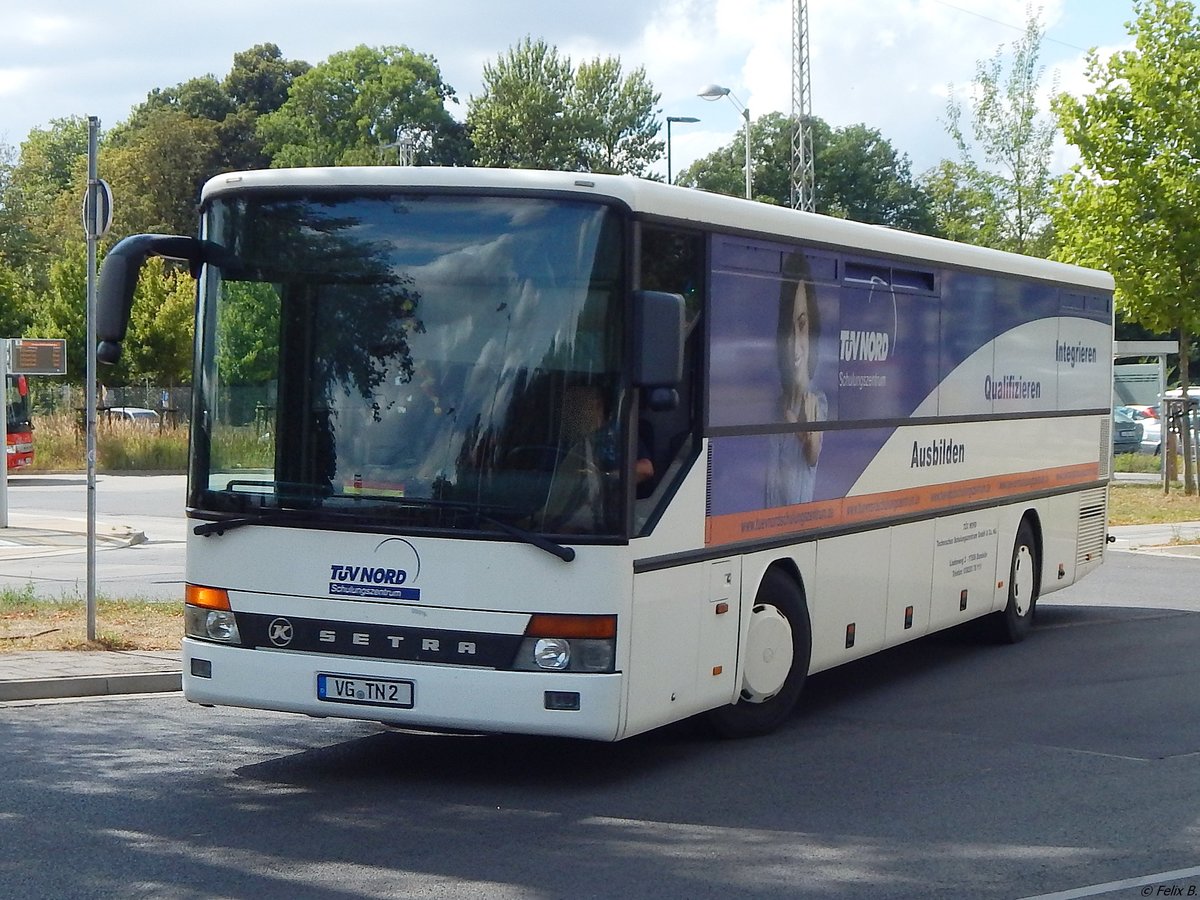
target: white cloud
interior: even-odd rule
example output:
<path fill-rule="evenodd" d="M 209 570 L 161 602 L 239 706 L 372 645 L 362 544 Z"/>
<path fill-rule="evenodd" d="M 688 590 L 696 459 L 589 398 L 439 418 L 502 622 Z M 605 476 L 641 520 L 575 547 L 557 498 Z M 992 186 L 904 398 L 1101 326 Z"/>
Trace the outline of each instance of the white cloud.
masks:
<path fill-rule="evenodd" d="M 673 130 L 674 169 L 736 138 L 742 119 L 726 101 L 708 103 L 695 97 L 700 86 L 713 81 L 728 87 L 756 115 L 791 109 L 791 0 L 609 0 L 605 3 L 565 4 L 558 0 L 464 0 L 451 4 L 398 3 L 391 0 L 174 0 L 168 22 L 157 0 L 39 0 L 36 12 L 6 13 L 4 69 L 0 69 L 0 131 L 17 144 L 29 129 L 66 115 L 98 114 L 108 128 L 123 120 L 148 91 L 207 73 L 224 75 L 236 52 L 265 41 L 278 44 L 285 56 L 315 63 L 358 44 L 404 44 L 435 57 L 462 102 L 451 111 L 461 118 L 470 95 L 480 92 L 482 67 L 526 36 L 541 37 L 577 61 L 595 56 L 619 55 L 627 72 L 642 65 L 662 97 L 662 114 L 697 116 L 703 122 Z M 861 122 L 878 129 L 922 171 L 952 152 L 942 122 L 949 84 L 969 85 L 977 62 L 1020 37 L 1028 0 L 809 0 L 813 112 L 837 127 Z M 1096 33 L 1120 41 L 1128 0 L 1043 0 L 1043 17 L 1053 35 L 1087 47 Z M 1078 51 L 1047 40 L 1042 58 L 1057 70 L 1061 89 L 1072 90 L 1082 69 Z M 1075 37 L 1075 27 L 1087 29 L 1089 37 Z"/>
<path fill-rule="evenodd" d="M 19 44 L 25 44 L 38 48 L 57 45 L 65 38 L 69 38 L 79 33 L 77 22 L 65 15 L 58 14 L 31 13 L 27 12 L 5 13 L 7 35 L 10 41 Z"/>

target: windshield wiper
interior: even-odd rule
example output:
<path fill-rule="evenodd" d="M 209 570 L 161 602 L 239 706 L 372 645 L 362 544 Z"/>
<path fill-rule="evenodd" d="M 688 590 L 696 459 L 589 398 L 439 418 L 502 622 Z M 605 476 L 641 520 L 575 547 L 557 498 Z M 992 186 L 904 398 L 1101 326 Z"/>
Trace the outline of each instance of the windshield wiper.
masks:
<path fill-rule="evenodd" d="M 474 515 L 478 521 L 487 523 L 510 536 L 553 555 L 565 562 L 572 562 L 576 555 L 575 549 L 557 543 L 538 533 L 510 524 L 485 512 L 484 508 L 466 503 L 419 498 L 409 498 L 381 496 L 333 495 L 337 497 L 358 501 L 371 500 L 401 507 L 447 509 L 466 512 Z M 194 527 L 193 532 L 199 536 L 222 535 L 226 532 L 248 525 L 273 524 L 280 521 L 295 521 L 298 514 L 303 519 L 305 510 L 270 510 L 221 520 L 206 522 Z M 322 512 L 337 514 L 341 511 L 326 509 Z"/>
<path fill-rule="evenodd" d="M 566 562 L 572 562 L 576 555 L 575 550 L 553 541 L 538 533 L 508 523 L 486 512 L 487 507 L 461 502 L 419 498 L 394 497 L 383 495 L 341 495 L 356 500 L 370 500 L 402 507 L 444 509 L 466 512 L 475 516 L 477 520 L 493 526 L 504 533 L 521 541 L 551 554 Z"/>
<path fill-rule="evenodd" d="M 223 535 L 227 531 L 235 530 L 247 525 L 270 524 L 281 521 L 294 521 L 298 518 L 302 520 L 317 521 L 313 518 L 304 516 L 304 511 L 282 510 L 271 510 L 230 518 L 205 522 L 194 527 L 192 532 L 199 536 Z"/>

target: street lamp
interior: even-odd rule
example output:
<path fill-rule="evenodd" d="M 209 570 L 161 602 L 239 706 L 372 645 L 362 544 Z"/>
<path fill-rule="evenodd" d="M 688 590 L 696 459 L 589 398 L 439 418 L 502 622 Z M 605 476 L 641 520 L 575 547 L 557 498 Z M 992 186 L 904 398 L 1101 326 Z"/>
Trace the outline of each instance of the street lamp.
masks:
<path fill-rule="evenodd" d="M 709 84 L 698 93 L 699 97 L 708 100 L 715 100 L 725 96 L 740 111 L 745 121 L 745 161 L 746 199 L 752 199 L 751 141 L 750 126 L 751 121 L 749 109 L 739 101 L 729 88 L 714 84 Z"/>
<path fill-rule="evenodd" d="M 695 117 L 685 116 L 669 116 L 666 118 L 667 128 L 667 139 L 666 143 L 667 155 L 667 184 L 672 184 L 671 143 L 671 129 L 672 123 L 681 123 L 688 124 L 697 123 L 701 120 Z"/>

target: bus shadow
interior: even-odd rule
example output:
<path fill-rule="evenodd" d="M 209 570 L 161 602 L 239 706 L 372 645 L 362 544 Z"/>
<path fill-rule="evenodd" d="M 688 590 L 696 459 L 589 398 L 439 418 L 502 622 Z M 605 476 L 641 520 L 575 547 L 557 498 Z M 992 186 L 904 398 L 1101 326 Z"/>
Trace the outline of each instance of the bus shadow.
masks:
<path fill-rule="evenodd" d="M 1008 646 L 988 642 L 977 623 L 967 623 L 811 676 L 795 713 L 775 734 L 764 738 L 728 741 L 715 737 L 702 715 L 615 743 L 519 735 L 425 733 L 405 730 L 389 730 L 240 767 L 237 776 L 257 781 L 326 790 L 331 786 L 433 784 L 457 794 L 465 789 L 487 787 L 555 789 L 570 791 L 603 789 L 646 777 L 661 769 L 702 767 L 710 760 L 758 756 L 760 746 L 782 741 L 808 741 L 828 726 L 829 718 L 851 716 L 857 705 L 892 691 L 900 698 L 916 696 L 933 684 L 977 679 L 991 667 L 1020 668 L 1029 659 L 1044 653 L 1066 626 L 1113 624 L 1132 617 L 1148 617 L 1157 611 L 1085 607 L 1057 607 L 1039 610 L 1038 624 L 1024 643 Z"/>
<path fill-rule="evenodd" d="M 404 730 L 391 730 L 238 768 L 239 777 L 280 784 L 327 788 L 332 784 L 429 783 L 455 788 L 491 786 L 585 789 L 600 788 L 632 778 L 641 778 L 655 769 L 707 752 L 716 741 L 701 719 L 689 719 L 616 743 L 522 735 L 422 733 Z"/>

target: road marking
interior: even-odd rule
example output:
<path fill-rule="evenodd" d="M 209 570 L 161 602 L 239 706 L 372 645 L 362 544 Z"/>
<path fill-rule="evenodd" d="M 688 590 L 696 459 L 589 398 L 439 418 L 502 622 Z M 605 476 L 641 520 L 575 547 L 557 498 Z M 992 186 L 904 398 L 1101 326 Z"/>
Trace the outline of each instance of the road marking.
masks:
<path fill-rule="evenodd" d="M 1072 889 L 1064 891 L 1023 898 L 1021 900 L 1075 900 L 1079 898 L 1091 897 L 1126 889 L 1192 878 L 1200 874 L 1200 866 L 1188 869 L 1184 869 Z"/>

